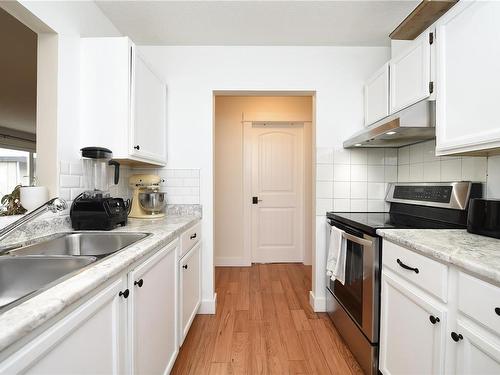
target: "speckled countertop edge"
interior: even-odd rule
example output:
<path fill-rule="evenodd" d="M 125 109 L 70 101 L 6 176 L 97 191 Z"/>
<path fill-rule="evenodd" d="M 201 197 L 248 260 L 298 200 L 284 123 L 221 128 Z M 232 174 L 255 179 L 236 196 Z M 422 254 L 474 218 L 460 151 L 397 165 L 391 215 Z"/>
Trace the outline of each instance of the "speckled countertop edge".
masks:
<path fill-rule="evenodd" d="M 377 234 L 392 242 L 405 247 L 411 250 L 444 263 L 457 266 L 468 273 L 500 286 L 500 240 L 493 238 L 472 234 L 460 229 L 378 229 Z"/>
<path fill-rule="evenodd" d="M 0 314 L 0 351 L 2 351 L 52 318 L 69 306 L 104 283 L 125 270 L 131 265 L 160 247 L 164 246 L 177 238 L 183 232 L 200 220 L 200 216 L 181 216 L 175 217 L 169 216 L 164 219 L 160 219 L 152 221 L 138 220 L 129 220 L 129 224 L 125 227 L 116 229 L 117 232 L 145 232 L 152 233 L 152 235 L 120 251 L 85 269 L 73 276 L 16 306 Z"/>

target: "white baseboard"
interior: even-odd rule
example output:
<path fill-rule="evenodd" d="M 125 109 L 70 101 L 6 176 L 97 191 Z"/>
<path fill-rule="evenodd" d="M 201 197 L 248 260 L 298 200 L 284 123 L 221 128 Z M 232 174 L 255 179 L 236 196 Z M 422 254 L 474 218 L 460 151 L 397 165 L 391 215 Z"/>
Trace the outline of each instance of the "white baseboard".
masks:
<path fill-rule="evenodd" d="M 241 258 L 221 257 L 217 257 L 214 262 L 215 266 L 222 267 L 247 267 L 251 266 L 251 262 L 247 260 Z"/>
<path fill-rule="evenodd" d="M 213 299 L 207 300 L 202 300 L 198 311 L 198 314 L 215 314 L 216 310 L 216 305 L 217 293 L 214 293 L 214 295 Z"/>
<path fill-rule="evenodd" d="M 326 310 L 326 300 L 325 298 L 321 298 L 315 297 L 315 296 L 311 290 L 309 293 L 309 300 L 310 304 L 313 309 L 314 312 L 325 312 Z"/>

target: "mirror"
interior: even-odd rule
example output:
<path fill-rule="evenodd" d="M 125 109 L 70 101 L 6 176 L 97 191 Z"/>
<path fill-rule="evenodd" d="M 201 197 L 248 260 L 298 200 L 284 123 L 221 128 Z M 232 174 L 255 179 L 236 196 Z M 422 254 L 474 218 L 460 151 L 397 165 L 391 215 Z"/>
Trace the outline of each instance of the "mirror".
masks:
<path fill-rule="evenodd" d="M 0 7 L 0 45 L 2 51 L 0 55 L 0 190 L 0 197 L 11 192 L 17 184 L 28 185 L 32 184 L 36 175 L 36 112 L 37 90 L 37 34 Z"/>

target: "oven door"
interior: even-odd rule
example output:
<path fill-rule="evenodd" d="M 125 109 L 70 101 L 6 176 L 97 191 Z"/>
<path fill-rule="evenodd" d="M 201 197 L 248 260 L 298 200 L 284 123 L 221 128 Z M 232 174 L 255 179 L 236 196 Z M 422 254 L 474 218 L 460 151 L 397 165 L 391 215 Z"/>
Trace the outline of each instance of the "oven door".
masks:
<path fill-rule="evenodd" d="M 346 265 L 345 284 L 329 279 L 328 288 L 335 298 L 365 335 L 370 342 L 377 343 L 379 334 L 379 311 L 380 289 L 380 253 L 379 238 L 373 237 L 339 223 L 331 221 L 329 225 L 333 225 L 342 230 L 346 233 L 344 239 L 346 242 Z"/>

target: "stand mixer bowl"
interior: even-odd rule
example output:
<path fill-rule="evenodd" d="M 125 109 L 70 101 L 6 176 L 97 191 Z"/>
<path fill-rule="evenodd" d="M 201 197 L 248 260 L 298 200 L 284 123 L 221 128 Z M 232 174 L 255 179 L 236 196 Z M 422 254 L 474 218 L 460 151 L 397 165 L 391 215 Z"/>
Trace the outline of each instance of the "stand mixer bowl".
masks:
<path fill-rule="evenodd" d="M 152 214 L 159 213 L 163 210 L 166 205 L 165 193 L 163 192 L 156 191 L 150 190 L 152 191 L 143 191 L 138 193 L 140 207 L 146 211 Z"/>

